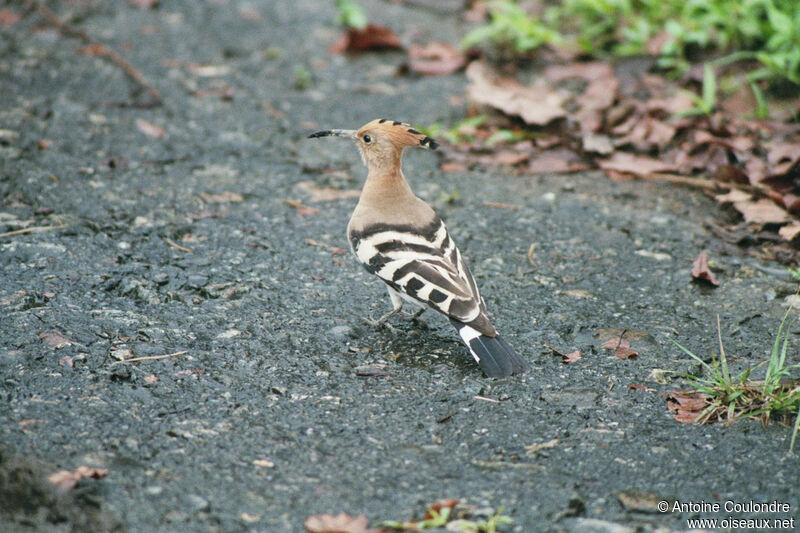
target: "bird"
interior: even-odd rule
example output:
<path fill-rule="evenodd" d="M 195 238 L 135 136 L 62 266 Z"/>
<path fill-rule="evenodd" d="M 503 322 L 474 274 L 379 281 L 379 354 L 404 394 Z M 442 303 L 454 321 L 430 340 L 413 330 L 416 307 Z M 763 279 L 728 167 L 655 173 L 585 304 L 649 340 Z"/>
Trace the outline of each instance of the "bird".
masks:
<path fill-rule="evenodd" d="M 366 320 L 369 324 L 380 325 L 399 313 L 406 302 L 420 308 L 410 318 L 416 318 L 429 307 L 447 317 L 479 366 L 488 377 L 504 377 L 526 371 L 530 368 L 523 358 L 500 336 L 490 320 L 485 302 L 467 265 L 444 223 L 429 205 L 413 193 L 402 171 L 402 156 L 405 148 L 437 149 L 438 142 L 406 123 L 384 119 L 375 119 L 357 130 L 331 129 L 310 133 L 309 138 L 334 136 L 348 138 L 355 142 L 368 171 L 358 202 L 347 226 L 347 236 L 352 251 L 367 271 L 381 279 L 387 287 L 393 309 L 375 321 Z"/>

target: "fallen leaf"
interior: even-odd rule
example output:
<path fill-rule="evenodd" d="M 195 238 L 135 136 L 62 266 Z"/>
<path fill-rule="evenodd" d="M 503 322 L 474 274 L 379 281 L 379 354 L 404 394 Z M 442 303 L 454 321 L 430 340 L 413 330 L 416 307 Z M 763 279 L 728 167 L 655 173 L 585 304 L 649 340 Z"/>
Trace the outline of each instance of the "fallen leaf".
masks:
<path fill-rule="evenodd" d="M 351 189 L 336 189 L 332 187 L 320 187 L 310 181 L 303 181 L 296 184 L 298 188 L 311 196 L 310 202 L 320 202 L 337 200 L 341 199 L 356 198 L 360 197 L 360 191 Z"/>
<path fill-rule="evenodd" d="M 651 392 L 654 390 L 651 388 L 646 386 L 635 384 L 629 384 L 628 387 L 635 390 L 642 390 L 646 392 Z"/>
<path fill-rule="evenodd" d="M 57 486 L 63 491 L 67 491 L 75 487 L 80 480 L 84 478 L 99 479 L 106 477 L 108 473 L 107 469 L 85 466 L 79 466 L 75 471 L 62 470 L 51 475 L 47 478 L 51 483 Z"/>
<path fill-rule="evenodd" d="M 714 286 L 719 286 L 719 283 L 714 276 L 709 267 L 707 254 L 702 250 L 693 264 L 691 271 L 691 275 L 694 280 L 707 282 Z"/>
<path fill-rule="evenodd" d="M 490 154 L 474 158 L 474 161 L 479 164 L 485 166 L 515 166 L 526 161 L 531 157 L 531 153 L 525 153 L 508 150 L 500 150 Z"/>
<path fill-rule="evenodd" d="M 756 201 L 740 201 L 733 204 L 734 208 L 741 213 L 747 223 L 766 224 L 784 224 L 793 220 L 786 211 L 768 199 L 763 198 Z"/>
<path fill-rule="evenodd" d="M 59 348 L 73 344 L 73 342 L 66 338 L 60 332 L 55 331 L 51 332 L 43 332 L 38 335 L 39 338 L 44 340 L 47 344 L 55 348 Z"/>
<path fill-rule="evenodd" d="M 604 342 L 601 346 L 601 348 L 613 350 L 613 355 L 621 359 L 626 359 L 638 356 L 638 351 L 632 349 L 629 340 L 623 337 L 619 337 L 615 338 L 612 338 Z"/>
<path fill-rule="evenodd" d="M 783 143 L 768 143 L 764 146 L 767 150 L 767 161 L 771 167 L 775 167 L 781 163 L 788 163 L 793 164 L 798 161 L 800 161 L 800 146 L 797 142 L 787 143 L 781 142 Z"/>
<path fill-rule="evenodd" d="M 156 139 L 163 138 L 167 133 L 165 129 L 158 125 L 148 121 L 144 119 L 136 119 L 135 124 L 139 131 L 148 136 Z"/>
<path fill-rule="evenodd" d="M 465 65 L 468 57 L 458 49 L 447 43 L 436 42 L 432 42 L 424 46 L 411 46 L 408 51 L 410 58 L 408 64 L 408 68 L 412 71 L 420 74 L 429 75 L 442 75 L 451 73 L 457 71 Z"/>
<path fill-rule="evenodd" d="M 747 174 L 741 169 L 729 164 L 718 165 L 713 174 L 713 178 L 717 181 L 723 183 L 733 183 L 748 184 L 750 181 Z"/>
<path fill-rule="evenodd" d="M 225 192 L 215 194 L 202 192 L 200 194 L 201 198 L 207 203 L 236 203 L 241 202 L 244 200 L 243 196 L 238 193 L 229 191 L 223 191 Z"/>
<path fill-rule="evenodd" d="M 549 345 L 545 344 L 545 347 L 549 348 L 553 353 L 555 355 L 562 357 L 561 362 L 565 364 L 573 363 L 577 361 L 582 358 L 582 351 L 579 349 L 569 353 L 564 353 Z"/>
<path fill-rule="evenodd" d="M 72 357 L 68 356 L 63 356 L 59 361 L 59 365 L 62 366 L 72 367 L 74 366 L 74 362 Z"/>
<path fill-rule="evenodd" d="M 679 422 L 691 424 L 697 422 L 700 417 L 709 404 L 708 397 L 706 394 L 684 390 L 678 390 L 670 393 L 667 397 L 669 410 L 674 412 L 674 419 Z"/>
<path fill-rule="evenodd" d="M 794 222 L 790 224 L 782 227 L 778 230 L 778 234 L 786 241 L 793 241 L 800 233 L 800 223 Z"/>
<path fill-rule="evenodd" d="M 9 9 L 4 8 L 0 10 L 0 22 L 4 27 L 9 28 L 18 22 L 21 18 L 21 16 L 15 12 Z"/>
<path fill-rule="evenodd" d="M 598 161 L 598 165 L 605 170 L 610 170 L 637 175 L 646 175 L 654 173 L 674 171 L 675 169 L 673 165 L 657 159 L 642 155 L 638 155 L 625 152 L 616 152 L 608 159 Z"/>
<path fill-rule="evenodd" d="M 312 207 L 306 206 L 300 202 L 286 199 L 280 200 L 285 204 L 296 209 L 297 214 L 300 216 L 309 216 L 319 214 L 320 210 Z"/>
<path fill-rule="evenodd" d="M 330 46 L 328 50 L 330 54 L 353 53 L 371 50 L 383 50 L 402 49 L 402 45 L 398 37 L 392 30 L 385 26 L 369 24 L 362 29 L 350 28 L 338 39 Z"/>
<path fill-rule="evenodd" d="M 582 138 L 582 144 L 584 151 L 589 152 L 597 153 L 601 155 L 606 155 L 611 154 L 614 150 L 610 137 L 604 134 L 590 133 L 585 133 Z"/>
<path fill-rule="evenodd" d="M 545 151 L 531 158 L 526 170 L 530 173 L 535 174 L 555 174 L 573 172 L 584 170 L 589 168 L 574 151 L 563 148 L 559 148 Z"/>
<path fill-rule="evenodd" d="M 159 381 L 157 376 L 156 376 L 152 374 L 144 377 L 144 381 L 147 383 L 152 384 L 156 383 Z"/>
<path fill-rule="evenodd" d="M 479 61 L 473 61 L 467 68 L 466 74 L 470 83 L 467 88 L 467 96 L 473 103 L 490 107 L 512 116 L 518 116 L 527 123 L 533 125 L 543 126 L 557 118 L 566 117 L 566 112 L 562 107 L 568 98 L 566 94 L 551 87 L 543 82 L 529 87 L 524 86 L 514 79 L 510 78 L 500 78 L 490 67 Z"/>
<path fill-rule="evenodd" d="M 567 79 L 576 78 L 587 80 L 589 81 L 601 78 L 609 78 L 614 76 L 613 67 L 608 62 L 575 62 L 563 64 L 548 65 L 542 72 L 542 76 L 549 81 L 556 83 Z"/>
<path fill-rule="evenodd" d="M 151 9 L 159 5 L 160 0 L 128 0 L 128 3 L 143 10 L 147 9 Z"/>
<path fill-rule="evenodd" d="M 444 172 L 466 172 L 469 168 L 464 164 L 457 162 L 451 161 L 449 162 L 445 162 L 441 164 L 440 169 Z"/>
<path fill-rule="evenodd" d="M 352 517 L 343 512 L 335 516 L 327 514 L 314 515 L 307 518 L 304 524 L 306 530 L 310 533 L 368 533 L 367 525 L 368 521 L 365 515 L 360 515 L 357 517 Z"/>

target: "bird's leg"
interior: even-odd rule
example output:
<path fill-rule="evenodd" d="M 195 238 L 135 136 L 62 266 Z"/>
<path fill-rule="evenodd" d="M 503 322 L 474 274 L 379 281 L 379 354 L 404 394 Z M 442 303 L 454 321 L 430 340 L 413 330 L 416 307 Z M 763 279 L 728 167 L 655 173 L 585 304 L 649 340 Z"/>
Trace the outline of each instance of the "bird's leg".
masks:
<path fill-rule="evenodd" d="M 427 308 L 425 307 L 420 307 L 416 312 L 412 313 L 403 313 L 400 315 L 403 320 L 411 321 L 415 321 L 418 320 L 421 315 Z"/>
<path fill-rule="evenodd" d="M 373 320 L 369 318 L 364 318 L 362 319 L 365 323 L 374 327 L 383 326 L 387 327 L 391 332 L 396 332 L 395 328 L 388 324 L 387 320 L 400 312 L 403 306 L 403 301 L 397 292 L 389 288 L 389 295 L 393 306 L 392 310 L 382 316 L 377 320 Z"/>

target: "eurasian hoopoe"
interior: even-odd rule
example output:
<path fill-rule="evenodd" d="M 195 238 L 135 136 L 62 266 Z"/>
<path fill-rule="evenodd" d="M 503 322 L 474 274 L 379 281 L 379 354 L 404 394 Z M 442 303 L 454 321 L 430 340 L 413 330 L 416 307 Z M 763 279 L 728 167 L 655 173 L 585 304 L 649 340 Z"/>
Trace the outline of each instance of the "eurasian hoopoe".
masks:
<path fill-rule="evenodd" d="M 379 118 L 356 130 L 327 130 L 314 133 L 308 137 L 341 136 L 354 140 L 368 169 L 368 175 L 358 202 L 347 227 L 347 234 L 353 252 L 369 273 L 376 275 L 387 284 L 393 309 L 372 324 L 381 324 L 401 310 L 404 300 L 422 308 L 414 316 L 430 307 L 448 317 L 473 356 L 487 376 L 500 377 L 525 371 L 529 366 L 500 336 L 489 320 L 485 303 L 467 266 L 444 224 L 431 207 L 414 195 L 404 177 L 401 167 L 402 152 L 406 147 L 437 148 L 436 141 L 403 123 Z"/>

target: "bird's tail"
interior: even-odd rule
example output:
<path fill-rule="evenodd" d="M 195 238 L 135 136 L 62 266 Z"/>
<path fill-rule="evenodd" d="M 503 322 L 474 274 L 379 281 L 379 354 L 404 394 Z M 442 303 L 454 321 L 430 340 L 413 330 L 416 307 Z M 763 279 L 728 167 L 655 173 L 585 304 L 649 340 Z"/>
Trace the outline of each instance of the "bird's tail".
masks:
<path fill-rule="evenodd" d="M 528 365 L 506 341 L 499 335 L 492 337 L 484 335 L 468 325 L 453 319 L 449 319 L 481 368 L 488 377 L 503 377 L 524 372 L 529 369 Z"/>

